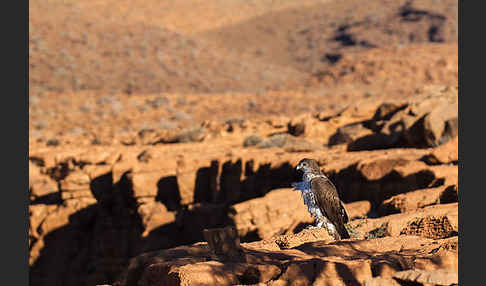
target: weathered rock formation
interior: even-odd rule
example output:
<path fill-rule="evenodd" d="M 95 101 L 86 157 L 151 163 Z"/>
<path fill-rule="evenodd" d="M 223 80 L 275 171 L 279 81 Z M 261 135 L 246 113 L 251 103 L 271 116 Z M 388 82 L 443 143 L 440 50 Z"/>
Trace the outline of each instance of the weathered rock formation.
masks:
<path fill-rule="evenodd" d="M 269 240 L 241 244 L 239 256 L 230 258 L 223 254 L 215 255 L 207 243 L 202 243 L 165 250 L 147 253 L 132 259 L 128 268 L 114 285 L 120 286 L 139 285 L 300 285 L 378 285 L 373 283 L 388 281 L 388 285 L 409 285 L 402 283 L 409 281 L 439 285 L 457 284 L 457 250 L 457 237 L 435 240 L 421 237 L 404 235 L 397 237 L 376 238 L 367 240 L 351 239 L 336 242 L 323 230 L 304 230 L 297 234 L 275 237 Z M 447 274 L 441 278 L 437 277 L 440 273 Z"/>
<path fill-rule="evenodd" d="M 368 238 L 409 234 L 441 239 L 457 235 L 457 165 L 443 164 L 428 164 L 423 160 L 424 156 L 434 153 L 436 149 L 396 149 L 355 152 L 342 152 L 340 148 L 309 153 L 284 153 L 259 149 L 231 148 L 231 154 L 225 158 L 220 158 L 221 151 L 206 144 L 206 153 L 191 158 L 185 151 L 188 146 L 176 145 L 169 150 L 162 146 L 132 146 L 113 148 L 98 148 L 88 151 L 81 150 L 47 149 L 30 153 L 30 192 L 31 196 L 29 237 L 31 277 L 35 285 L 51 285 L 93 283 L 111 283 L 127 268 L 129 259 L 141 253 L 204 240 L 203 229 L 233 225 L 242 241 L 270 239 L 276 235 L 292 235 L 312 223 L 299 194 L 288 188 L 294 179 L 293 167 L 304 156 L 316 158 L 322 165 L 324 171 L 336 185 L 350 216 L 355 238 Z M 235 275 L 247 275 L 245 267 L 234 266 Z M 282 273 L 277 267 L 267 273 Z M 218 264 L 221 272 L 227 265 Z M 200 271 L 212 268 L 202 265 Z M 275 276 L 270 276 L 262 280 L 269 281 Z M 447 208 L 431 209 L 437 205 Z"/>
<path fill-rule="evenodd" d="M 458 91 L 451 88 L 428 88 L 401 103 L 366 100 L 333 113 L 304 114 L 295 118 L 278 117 L 220 123 L 209 121 L 200 124 L 200 129 L 179 128 L 162 132 L 146 129 L 120 136 L 116 144 L 96 144 L 89 147 L 70 145 L 61 140 L 59 144 L 41 147 L 34 142 L 29 153 L 29 252 L 30 278 L 32 285 L 91 285 L 112 283 L 122 275 L 134 276 L 140 285 L 172 283 L 189 283 L 252 284 L 261 283 L 280 285 L 301 277 L 303 285 L 330 279 L 352 283 L 399 283 L 420 279 L 412 275 L 395 277 L 392 273 L 408 270 L 429 270 L 426 261 L 433 258 L 420 252 L 418 247 L 410 246 L 410 256 L 378 248 L 352 250 L 359 244 L 367 245 L 378 239 L 384 248 L 407 244 L 410 236 L 418 236 L 425 245 L 457 239 L 458 231 L 457 211 L 459 198 L 456 119 L 454 94 Z M 324 172 L 336 186 L 350 218 L 348 228 L 353 240 L 332 243 L 326 233 L 303 230 L 312 222 L 299 193 L 289 188 L 296 180 L 295 166 L 304 156 L 316 159 Z M 189 253 L 168 250 L 160 254 L 144 256 L 133 275 L 130 259 L 139 255 L 209 240 L 207 229 L 222 228 L 232 226 L 243 250 L 231 259 L 245 259 L 226 263 L 213 255 L 205 257 L 209 250 L 202 244 L 182 247 Z M 365 148 L 351 149 L 364 138 L 393 138 L 386 145 L 372 144 Z M 323 257 L 319 249 L 321 244 L 330 245 L 332 254 Z M 447 254 L 447 267 L 439 263 L 436 268 L 448 268 L 457 256 Z M 394 265 L 387 276 L 380 273 L 388 264 Z M 417 264 L 404 263 L 409 257 L 421 262 Z M 217 249 L 217 242 L 211 241 L 212 249 Z M 423 281 L 433 281 L 427 273 Z M 220 273 L 232 272 L 227 278 Z M 429 118 L 435 118 L 431 126 L 428 122 Z M 404 125 L 403 129 L 391 128 Z"/>

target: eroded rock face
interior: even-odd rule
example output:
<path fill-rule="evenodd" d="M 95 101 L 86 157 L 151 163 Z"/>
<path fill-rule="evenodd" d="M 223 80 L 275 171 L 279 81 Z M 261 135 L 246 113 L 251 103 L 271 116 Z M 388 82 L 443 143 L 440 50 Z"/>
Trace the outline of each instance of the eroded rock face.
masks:
<path fill-rule="evenodd" d="M 451 236 L 457 235 L 458 229 L 458 203 L 453 203 L 449 204 L 444 204 L 428 206 L 412 211 L 385 216 L 377 218 L 367 218 L 354 220 L 349 223 L 358 234 L 357 237 L 370 237 L 399 236 L 402 234 L 411 234 L 419 236 L 435 238 L 445 238 Z"/>
<path fill-rule="evenodd" d="M 161 137 L 178 131 L 153 132 L 148 130 L 134 134 L 129 144 L 75 148 L 63 144 L 30 150 L 29 157 L 30 226 L 29 230 L 30 276 L 33 285 L 75 285 L 112 283 L 122 274 L 125 285 L 183 285 L 196 282 L 225 285 L 262 283 L 270 285 L 284 285 L 291 282 L 307 285 L 312 282 L 324 285 L 331 280 L 341 283 L 369 283 L 400 282 L 392 276 L 396 271 L 429 268 L 428 260 L 413 249 L 414 265 L 410 264 L 405 255 L 396 257 L 390 252 L 377 257 L 371 254 L 385 246 L 373 246 L 362 250 L 366 255 L 352 251 L 358 241 L 365 244 L 377 239 L 386 244 L 404 244 L 411 235 L 425 239 L 440 241 L 457 238 L 458 167 L 457 136 L 438 147 L 381 149 L 372 144 L 369 150 L 349 152 L 349 146 L 369 135 L 391 136 L 388 131 L 393 123 L 403 120 L 405 128 L 400 140 L 404 140 L 406 132 L 416 132 L 418 116 L 422 115 L 423 121 L 449 97 L 450 90 L 437 89 L 440 96 L 422 97 L 402 103 L 373 102 L 351 105 L 336 113 L 307 114 L 295 118 L 279 117 L 269 120 L 231 121 L 225 124 L 204 123 L 204 141 L 162 144 Z M 348 227 L 352 240 L 335 243 L 325 231 L 303 229 L 313 223 L 299 193 L 290 188 L 292 182 L 298 181 L 294 166 L 304 157 L 315 158 L 323 171 L 336 186 L 350 220 Z M 230 262 L 219 259 L 202 244 L 157 252 L 153 251 L 204 241 L 204 229 L 234 227 L 243 248 L 243 256 Z M 347 145 L 326 146 L 332 134 L 339 134 Z M 439 257 L 447 267 L 454 265 L 456 256 Z M 250 144 L 242 144 L 253 133 L 263 140 Z M 449 243 L 434 252 L 454 251 L 454 245 Z M 445 134 L 448 127 L 432 134 Z M 129 260 L 145 252 L 144 258 Z M 217 274 L 229 272 L 229 276 Z"/>
<path fill-rule="evenodd" d="M 446 187 L 428 188 L 397 195 L 386 200 L 378 207 L 378 212 L 381 216 L 390 214 L 411 212 L 424 207 L 441 203 L 453 203 L 458 201 L 457 193 L 454 197 L 453 189 L 455 185 Z"/>
<path fill-rule="evenodd" d="M 420 209 L 426 210 L 432 206 L 457 202 L 457 166 L 448 164 L 429 164 L 422 159 L 432 150 L 424 149 L 404 149 L 356 152 L 344 152 L 340 149 L 315 151 L 311 153 L 275 153 L 256 148 L 251 150 L 231 148 L 231 155 L 226 158 L 218 157 L 221 151 L 206 144 L 207 152 L 196 157 L 188 156 L 184 146 L 177 153 L 160 145 L 149 147 L 100 148 L 92 151 L 74 150 L 44 150 L 31 154 L 31 196 L 29 237 L 31 276 L 37 285 L 52 283 L 112 282 L 125 268 L 129 258 L 142 252 L 202 241 L 204 229 L 234 225 L 242 241 L 268 240 L 279 234 L 290 236 L 275 241 L 274 248 L 289 249 L 303 240 L 291 236 L 313 222 L 307 211 L 299 193 L 288 188 L 294 180 L 294 166 L 303 157 L 313 157 L 321 164 L 323 170 L 335 184 L 348 212 L 356 238 L 388 236 L 397 236 L 402 232 L 427 237 L 442 238 L 457 234 L 457 203 L 447 211 L 433 211 L 420 216 L 425 220 L 412 222 Z M 445 227 L 442 233 L 430 232 L 437 224 Z M 235 266 L 236 277 L 247 275 L 245 271 Z M 59 270 L 46 275 L 53 262 Z M 303 262 L 304 269 L 318 264 L 311 262 Z M 90 270 L 83 267 L 88 262 L 95 266 Z M 256 281 L 255 270 L 247 270 L 254 274 L 249 281 Z M 72 274 L 65 276 L 59 274 L 66 271 Z M 202 263 L 200 272 L 208 266 Z M 66 242 L 72 240 L 79 242 L 75 244 Z M 401 216 L 388 215 L 399 212 Z M 38 186 L 46 186 L 45 192 Z M 385 217 L 373 219 L 376 215 Z"/>
<path fill-rule="evenodd" d="M 272 240 L 241 244 L 241 255 L 239 259 L 228 261 L 221 257 L 213 256 L 206 243 L 202 243 L 144 254 L 131 260 L 130 265 L 119 280 L 114 285 L 122 286 L 127 285 L 224 285 L 247 284 L 272 285 L 341 285 L 352 283 L 371 285 L 385 285 L 383 284 L 369 284 L 387 281 L 396 281 L 392 285 L 401 285 L 400 280 L 441 283 L 455 280 L 452 273 L 457 273 L 457 249 L 443 247 L 452 243 L 457 245 L 457 238 L 435 240 L 414 236 L 389 237 L 366 240 L 349 239 L 333 243 L 331 236 L 318 238 L 322 230 L 314 230 L 305 230 L 300 233 L 286 236 L 286 241 L 298 240 L 298 243 L 282 244 L 283 236 L 277 236 Z M 440 281 L 432 273 L 443 273 L 450 274 Z M 412 275 L 413 271 L 422 275 Z"/>
<path fill-rule="evenodd" d="M 416 235 L 421 236 L 429 238 L 446 238 L 457 234 L 457 230 L 458 229 L 454 230 L 452 225 L 447 216 L 433 217 L 435 216 L 429 216 L 422 218 L 417 218 L 416 220 L 410 221 L 406 227 L 399 234 Z"/>
<path fill-rule="evenodd" d="M 384 201 L 400 194 L 422 189 L 426 189 L 446 183 L 454 184 L 454 177 L 457 177 L 457 166 L 430 166 L 421 161 L 417 156 L 421 152 L 415 153 L 412 151 L 407 154 L 399 154 L 393 155 L 389 152 L 379 153 L 372 153 L 364 159 L 358 160 L 353 164 L 345 168 L 329 169 L 328 176 L 335 184 L 343 201 L 348 202 L 363 200 L 368 200 L 377 208 Z"/>

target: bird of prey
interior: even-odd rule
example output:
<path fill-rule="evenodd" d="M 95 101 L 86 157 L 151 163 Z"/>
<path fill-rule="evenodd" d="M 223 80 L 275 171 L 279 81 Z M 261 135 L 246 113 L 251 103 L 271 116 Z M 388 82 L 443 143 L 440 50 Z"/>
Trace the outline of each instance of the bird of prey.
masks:
<path fill-rule="evenodd" d="M 297 165 L 296 170 L 304 172 L 302 181 L 292 184 L 295 190 L 300 190 L 305 204 L 311 216 L 315 218 L 317 227 L 325 228 L 332 237 L 336 240 L 350 238 L 349 234 L 344 225 L 348 222 L 348 216 L 338 195 L 336 188 L 328 178 L 323 174 L 318 165 L 317 161 L 312 159 L 304 158 Z"/>

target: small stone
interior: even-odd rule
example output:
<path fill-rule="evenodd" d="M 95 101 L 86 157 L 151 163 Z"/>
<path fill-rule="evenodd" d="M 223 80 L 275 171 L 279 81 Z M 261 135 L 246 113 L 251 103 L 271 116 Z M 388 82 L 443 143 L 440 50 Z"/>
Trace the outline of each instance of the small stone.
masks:
<path fill-rule="evenodd" d="M 245 147 L 255 146 L 264 141 L 262 138 L 256 135 L 252 134 L 253 135 L 250 135 L 244 140 L 243 145 Z"/>
<path fill-rule="evenodd" d="M 47 139 L 46 146 L 58 146 L 60 143 L 61 142 L 57 139 L 49 139 L 48 141 Z"/>
<path fill-rule="evenodd" d="M 288 130 L 288 133 L 294 136 L 299 136 L 305 133 L 306 126 L 304 122 L 299 122 L 295 123 L 291 121 L 290 121 L 287 126 Z"/>

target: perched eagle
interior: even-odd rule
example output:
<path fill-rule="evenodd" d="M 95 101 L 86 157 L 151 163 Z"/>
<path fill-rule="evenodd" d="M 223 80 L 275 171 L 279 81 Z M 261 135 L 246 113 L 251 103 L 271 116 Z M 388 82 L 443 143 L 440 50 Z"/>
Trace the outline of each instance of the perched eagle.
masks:
<path fill-rule="evenodd" d="M 295 190 L 300 190 L 305 204 L 312 217 L 316 218 L 316 227 L 325 228 L 336 240 L 350 238 L 349 234 L 344 225 L 348 222 L 348 216 L 339 197 L 335 187 L 332 183 L 321 171 L 316 161 L 312 159 L 304 158 L 297 165 L 296 170 L 303 172 L 303 181 L 292 184 Z"/>

